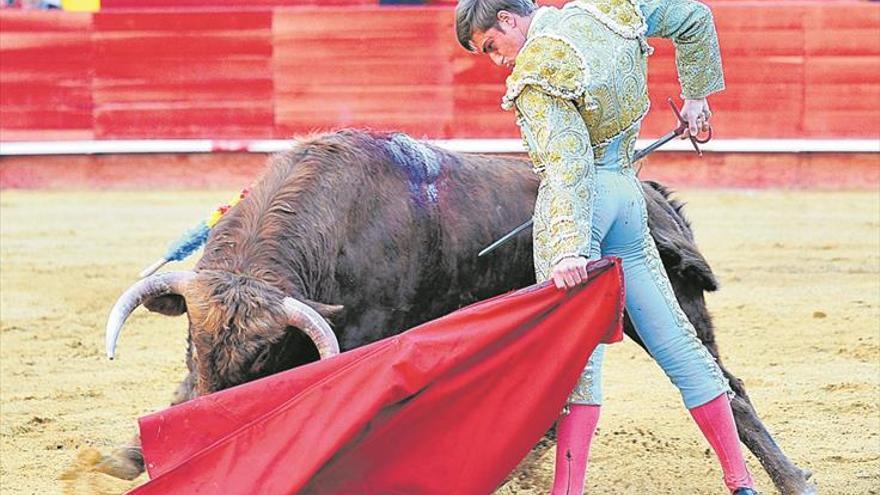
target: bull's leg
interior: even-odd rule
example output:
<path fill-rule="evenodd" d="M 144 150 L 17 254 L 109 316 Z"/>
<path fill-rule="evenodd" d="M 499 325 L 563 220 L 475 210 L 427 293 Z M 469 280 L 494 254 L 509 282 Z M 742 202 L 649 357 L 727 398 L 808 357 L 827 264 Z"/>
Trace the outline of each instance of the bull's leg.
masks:
<path fill-rule="evenodd" d="M 116 448 L 108 455 L 104 456 L 95 467 L 95 471 L 101 472 L 120 479 L 133 480 L 145 471 L 143 454 L 139 435 L 135 435 L 130 442 Z M 190 372 L 186 378 L 181 382 L 174 394 L 171 406 L 190 400 L 195 397 L 195 374 Z"/>
<path fill-rule="evenodd" d="M 812 474 L 797 467 L 783 452 L 759 417 L 745 389 L 743 381 L 731 373 L 722 363 L 715 338 L 711 317 L 708 313 L 702 291 L 690 293 L 683 288 L 679 299 L 681 306 L 693 323 L 700 339 L 719 364 L 735 395 L 731 401 L 731 405 L 740 439 L 757 458 L 779 491 L 784 495 L 809 494 L 817 492 L 815 486 L 807 480 Z"/>
<path fill-rule="evenodd" d="M 799 468 L 788 458 L 775 441 L 758 416 L 748 397 L 742 381 L 727 370 L 720 360 L 711 319 L 706 308 L 702 293 L 685 299 L 676 286 L 676 291 L 682 308 L 696 328 L 700 340 L 717 360 L 736 396 L 730 401 L 740 439 L 757 458 L 778 489 L 784 495 L 816 494 L 816 487 L 807 480 L 812 474 Z M 627 335 L 644 349 L 646 349 L 627 316 L 624 329 Z"/>
<path fill-rule="evenodd" d="M 783 452 L 759 418 L 743 386 L 743 382 L 728 371 L 719 361 L 722 371 L 728 379 L 735 394 L 731 404 L 740 439 L 758 459 L 780 492 L 785 495 L 804 494 L 813 494 L 817 493 L 815 485 L 808 481 L 811 473 L 797 467 Z"/>

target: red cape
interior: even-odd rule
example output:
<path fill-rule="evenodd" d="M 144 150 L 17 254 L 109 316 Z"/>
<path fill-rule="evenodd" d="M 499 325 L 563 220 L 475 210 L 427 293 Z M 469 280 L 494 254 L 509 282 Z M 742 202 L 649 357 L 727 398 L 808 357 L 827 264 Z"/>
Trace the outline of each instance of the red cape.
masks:
<path fill-rule="evenodd" d="M 140 419 L 141 440 L 151 481 L 133 490 L 131 494 L 407 494 L 487 494 L 494 491 L 553 423 L 597 343 L 622 339 L 623 288 L 619 260 L 607 259 L 591 264 L 591 282 L 571 291 L 559 291 L 547 283 L 480 302 L 390 338 L 321 361 L 199 398 Z"/>

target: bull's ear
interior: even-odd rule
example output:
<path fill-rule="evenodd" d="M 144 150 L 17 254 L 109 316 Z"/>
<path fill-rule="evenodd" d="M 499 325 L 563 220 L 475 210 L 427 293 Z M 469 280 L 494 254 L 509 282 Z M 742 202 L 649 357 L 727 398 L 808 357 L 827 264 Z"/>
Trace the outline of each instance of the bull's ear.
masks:
<path fill-rule="evenodd" d="M 144 302 L 144 306 L 149 310 L 168 316 L 179 316 L 187 311 L 185 299 L 181 295 L 171 294 L 150 299 Z"/>
<path fill-rule="evenodd" d="M 309 306 L 320 314 L 324 318 L 332 322 L 340 317 L 345 309 L 343 305 L 330 305 L 306 299 L 301 299 L 301 301 Z"/>

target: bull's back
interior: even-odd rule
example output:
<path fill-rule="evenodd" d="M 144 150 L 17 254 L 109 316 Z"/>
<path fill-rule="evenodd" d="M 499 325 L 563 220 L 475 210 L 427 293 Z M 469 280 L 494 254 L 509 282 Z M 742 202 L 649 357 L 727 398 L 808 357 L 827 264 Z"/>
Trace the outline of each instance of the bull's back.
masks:
<path fill-rule="evenodd" d="M 369 270 L 351 269 L 358 272 L 352 279 L 352 285 L 365 289 L 373 298 L 370 302 L 351 292 L 344 295 L 356 310 L 346 318 L 343 347 L 360 345 L 406 329 L 453 311 L 463 306 L 534 282 L 530 235 L 525 233 L 492 254 L 478 259 L 477 254 L 484 247 L 531 217 L 538 182 L 529 162 L 521 159 L 451 153 L 407 138 L 397 137 L 384 146 L 391 146 L 390 161 L 375 180 L 381 189 L 396 191 L 386 199 L 397 204 L 395 218 L 389 218 L 386 207 L 370 209 L 372 225 L 389 225 L 382 235 L 387 239 L 394 239 L 394 256 L 389 256 L 375 241 L 351 249 L 357 252 L 371 252 Z M 401 200 L 408 206 L 403 210 L 399 209 Z"/>
<path fill-rule="evenodd" d="M 438 263 L 430 266 L 424 275 L 429 282 L 419 297 L 419 306 L 432 308 L 423 317 L 431 318 L 447 313 L 460 307 L 534 282 L 531 242 L 530 234 L 525 232 L 489 255 L 478 257 L 479 251 L 511 230 L 531 218 L 538 182 L 529 162 L 522 159 L 459 154 L 459 165 L 446 174 L 445 199 L 438 207 L 437 220 L 439 231 L 437 249 Z"/>

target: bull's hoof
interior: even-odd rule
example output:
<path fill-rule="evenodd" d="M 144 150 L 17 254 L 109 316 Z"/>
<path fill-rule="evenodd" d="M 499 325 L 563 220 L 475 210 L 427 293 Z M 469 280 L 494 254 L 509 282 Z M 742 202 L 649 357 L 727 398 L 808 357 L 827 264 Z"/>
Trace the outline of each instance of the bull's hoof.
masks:
<path fill-rule="evenodd" d="M 135 484 L 106 474 L 97 469 L 105 457 L 97 450 L 91 448 L 80 451 L 70 465 L 59 477 L 65 495 L 115 495 L 125 493 L 135 486 Z"/>
<path fill-rule="evenodd" d="M 796 487 L 787 487 L 782 489 L 781 492 L 784 495 L 817 495 L 818 493 L 817 487 L 813 483 L 805 482 L 800 484 Z"/>
<path fill-rule="evenodd" d="M 812 472 L 808 470 L 801 470 L 801 476 L 797 479 L 786 480 L 786 481 L 778 485 L 777 487 L 783 495 L 818 495 L 818 490 L 816 485 L 808 481 L 812 476 Z"/>
<path fill-rule="evenodd" d="M 123 480 L 133 480 L 139 476 L 143 471 L 143 463 L 124 454 L 120 455 L 118 451 L 108 456 L 104 456 L 97 464 L 94 469 L 97 472 L 103 473 Z"/>

